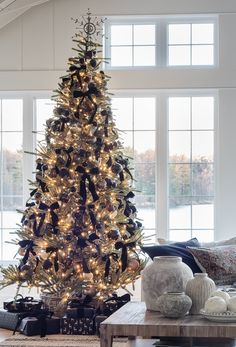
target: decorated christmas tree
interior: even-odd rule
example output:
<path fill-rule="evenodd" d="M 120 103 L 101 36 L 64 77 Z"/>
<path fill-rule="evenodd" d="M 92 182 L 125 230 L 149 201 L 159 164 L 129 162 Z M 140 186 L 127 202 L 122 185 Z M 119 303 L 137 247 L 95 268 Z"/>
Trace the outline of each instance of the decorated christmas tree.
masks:
<path fill-rule="evenodd" d="M 46 122 L 45 141 L 39 143 L 36 152 L 36 180 L 32 183 L 32 189 L 23 214 L 20 227 L 13 242 L 19 245 L 19 266 L 12 265 L 2 270 L 3 276 L 2 287 L 17 283 L 19 287 L 24 286 L 40 288 L 41 292 L 58 295 L 62 304 L 79 294 L 86 293 L 103 300 L 119 288 L 124 288 L 138 278 L 145 262 L 139 258 L 139 247 L 142 237 L 142 225 L 137 219 L 137 211 L 133 201 L 134 195 L 132 187 L 133 179 L 128 157 L 123 154 L 123 147 L 112 115 L 111 102 L 107 88 L 108 76 L 101 70 L 104 60 L 99 56 L 101 49 L 98 39 L 103 20 L 94 19 L 89 12 L 86 17 L 75 21 L 79 26 L 78 31 L 73 40 L 76 44 L 75 52 L 77 56 L 69 59 L 68 75 L 62 77 L 54 99 L 56 103 L 52 116 Z"/>

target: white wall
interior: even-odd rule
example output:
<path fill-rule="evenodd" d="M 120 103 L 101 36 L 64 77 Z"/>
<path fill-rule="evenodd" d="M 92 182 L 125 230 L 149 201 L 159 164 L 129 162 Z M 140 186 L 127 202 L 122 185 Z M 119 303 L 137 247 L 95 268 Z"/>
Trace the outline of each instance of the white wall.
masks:
<path fill-rule="evenodd" d="M 219 115 L 220 113 L 219 122 L 219 164 L 218 177 L 219 175 L 218 186 L 217 213 L 216 217 L 217 229 L 217 239 L 222 238 L 225 236 L 236 236 L 236 154 L 235 150 L 236 146 L 236 88 L 230 89 L 221 89 L 219 95 Z"/>
<path fill-rule="evenodd" d="M 45 4 L 35 7 L 0 30 L 0 90 L 52 90 L 56 88 L 59 76 L 63 75 L 66 69 L 67 58 L 72 54 L 71 45 L 72 47 L 71 37 L 75 31 L 75 26 L 70 18 L 86 13 L 88 6 L 96 15 L 127 15 L 192 14 L 219 13 L 219 36 L 220 52 L 219 57 L 220 65 L 215 69 L 210 68 L 198 69 L 167 69 L 124 71 L 110 71 L 111 78 L 110 88 L 114 90 L 119 89 L 207 88 L 219 89 L 219 140 L 218 177 L 217 222 L 216 239 L 235 235 L 236 225 L 236 160 L 234 160 L 234 149 L 236 145 L 236 64 L 236 41 L 233 36 L 236 31 L 236 0 L 230 0 L 148 0 L 144 1 L 136 0 L 51 0 Z"/>

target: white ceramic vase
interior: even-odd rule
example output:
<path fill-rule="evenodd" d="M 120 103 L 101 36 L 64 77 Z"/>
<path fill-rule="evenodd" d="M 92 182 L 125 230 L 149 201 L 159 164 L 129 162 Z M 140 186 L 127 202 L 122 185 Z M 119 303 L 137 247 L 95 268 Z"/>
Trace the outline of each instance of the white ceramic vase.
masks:
<path fill-rule="evenodd" d="M 188 281 L 193 278 L 193 274 L 191 269 L 187 265 L 183 263 L 181 257 L 169 256 L 160 256 L 158 257 L 154 257 L 153 263 L 147 266 L 142 272 L 142 291 L 145 303 L 148 310 L 159 311 L 159 308 L 157 300 L 159 296 L 160 296 L 166 292 L 184 292 Z"/>
<path fill-rule="evenodd" d="M 207 300 L 216 289 L 216 287 L 214 281 L 208 277 L 207 273 L 194 273 L 194 278 L 190 280 L 187 284 L 186 289 L 186 293 L 192 300 L 192 306 L 190 310 L 190 314 L 199 314 L 200 310 L 204 307 L 205 303 Z"/>

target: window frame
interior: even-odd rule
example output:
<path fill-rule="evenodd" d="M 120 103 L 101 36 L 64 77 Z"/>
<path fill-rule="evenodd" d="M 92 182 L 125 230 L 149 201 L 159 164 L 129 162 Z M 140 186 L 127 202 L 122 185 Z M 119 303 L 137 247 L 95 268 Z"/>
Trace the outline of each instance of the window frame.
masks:
<path fill-rule="evenodd" d="M 33 132 L 35 128 L 36 120 L 36 106 L 35 99 L 41 98 L 50 99 L 53 92 L 47 91 L 0 91 L 0 99 L 21 99 L 23 103 L 23 131 L 22 129 L 23 136 L 22 140 L 23 158 L 23 170 L 22 174 L 23 178 L 23 209 L 26 202 L 29 197 L 29 180 L 34 180 L 35 178 L 33 172 L 35 168 L 35 156 L 28 153 L 35 153 L 36 143 L 36 137 Z M 2 229 L 3 230 L 1 223 L 0 234 L 0 265 L 9 265 L 9 260 L 2 260 L 3 253 L 2 251 L 4 246 L 3 239 Z M 10 263 L 16 263 L 16 260 L 12 259 Z M 17 228 L 17 226 L 14 228 L 4 228 L 7 229 L 11 229 L 13 230 Z M 20 222 L 20 214 L 19 216 L 19 224 Z"/>
<path fill-rule="evenodd" d="M 186 17 L 186 16 L 179 18 L 172 18 L 168 19 L 168 22 L 166 28 L 166 64 L 167 68 L 174 69 L 184 68 L 185 69 L 200 69 L 198 68 L 205 69 L 210 69 L 215 68 L 219 66 L 219 35 L 218 20 L 218 16 L 214 15 L 210 16 L 204 15 L 206 16 L 194 16 Z M 213 53 L 214 60 L 214 64 L 210 65 L 203 65 L 205 64 L 197 65 L 191 65 L 193 64 L 185 65 L 169 65 L 169 56 L 168 29 L 168 25 L 170 25 L 171 24 L 213 24 L 214 26 L 214 36 L 213 34 L 214 40 L 213 44 L 214 50 L 214 55 Z M 192 41 L 188 46 L 192 47 Z"/>
<path fill-rule="evenodd" d="M 108 58 L 108 62 L 104 65 L 105 70 L 115 70 L 119 69 L 124 70 L 132 69 L 136 70 L 143 69 L 152 69 L 156 67 L 157 66 L 158 56 L 157 48 L 158 36 L 157 26 L 155 21 L 150 19 L 145 18 L 135 17 L 135 22 L 131 22 L 128 18 L 124 19 L 124 17 L 113 17 L 112 19 L 108 18 L 104 25 L 105 38 L 103 48 L 104 46 L 104 54 L 105 58 Z M 151 66 L 138 66 L 134 65 L 126 66 L 111 66 L 110 62 L 111 56 L 111 26 L 114 25 L 155 25 L 155 38 L 156 42 L 153 46 L 155 47 L 155 64 Z M 132 50 L 136 45 L 131 44 Z"/>
<path fill-rule="evenodd" d="M 120 16 L 110 16 L 105 23 L 104 26 L 105 37 L 103 42 L 104 50 L 104 55 L 108 60 L 111 56 L 111 25 L 155 25 L 156 28 L 155 33 L 156 42 L 155 47 L 155 58 L 156 64 L 152 66 L 111 66 L 110 61 L 104 64 L 104 70 L 135 70 L 166 69 L 213 69 L 219 67 L 219 16 L 215 14 L 211 14 L 207 15 L 182 15 L 142 16 Z M 213 45 L 214 49 L 214 64 L 210 65 L 169 65 L 168 38 L 168 24 L 207 24 L 211 22 L 214 26 L 214 41 Z M 135 45 L 131 46 L 135 48 Z"/>
<path fill-rule="evenodd" d="M 169 239 L 169 204 L 168 181 L 169 183 L 168 170 L 168 101 L 169 97 L 205 97 L 209 96 L 214 97 L 214 157 L 213 157 L 214 173 L 214 231 L 213 235 L 215 240 L 218 234 L 217 223 L 216 224 L 218 205 L 218 194 L 219 190 L 218 183 L 219 159 L 218 142 L 219 123 L 218 119 L 219 115 L 218 106 L 219 98 L 217 89 L 208 89 L 204 90 L 198 89 L 190 89 L 178 90 L 174 89 L 162 90 L 112 90 L 114 97 L 120 98 L 125 97 L 156 97 L 156 125 L 155 138 L 157 158 L 155 165 L 155 170 L 156 174 L 155 181 L 155 207 L 156 205 L 155 214 L 156 218 L 155 223 L 155 243 L 159 237 L 160 238 Z"/>
<path fill-rule="evenodd" d="M 214 97 L 214 115 L 213 134 L 214 138 L 213 145 L 213 159 L 212 163 L 213 167 L 213 188 L 214 192 L 213 199 L 213 211 L 214 215 L 213 226 L 213 239 L 216 239 L 217 231 L 217 223 L 216 223 L 218 203 L 218 175 L 219 156 L 218 145 L 219 141 L 218 139 L 219 127 L 218 123 L 219 115 L 219 101 L 218 90 L 210 89 L 205 90 L 191 90 L 173 91 L 169 91 L 166 99 L 166 129 L 167 133 L 166 156 L 167 168 L 166 174 L 168 191 L 167 192 L 167 210 L 170 211 L 168 206 L 169 202 L 169 187 L 168 183 L 169 179 L 169 172 L 168 168 L 169 164 L 169 151 L 168 144 L 169 140 L 168 135 L 170 130 L 168 128 L 168 104 L 169 98 L 174 97 Z M 170 229 L 169 224 L 169 214 L 166 220 L 168 233 L 167 237 L 169 240 L 169 234 L 170 230 L 179 230 L 177 229 Z M 191 229 L 191 237 L 195 237 L 192 233 L 196 228 L 192 228 L 192 209 L 191 211 Z M 191 167 L 193 163 L 192 158 L 189 163 Z M 205 228 L 199 228 L 198 230 L 208 230 Z M 194 196 L 190 195 L 191 200 Z M 191 132 L 195 130 L 190 129 L 190 133 Z M 185 228 L 182 229 L 185 230 Z"/>
<path fill-rule="evenodd" d="M 155 98 L 155 104 L 156 108 L 155 113 L 155 123 L 156 129 L 154 130 L 155 134 L 155 151 L 157 154 L 158 148 L 158 138 L 157 134 L 158 124 L 158 116 L 157 118 L 158 111 L 159 99 L 160 99 L 158 94 L 157 91 L 147 90 L 115 90 L 111 90 L 111 94 L 112 92 L 114 98 L 139 98 L 143 97 L 150 98 Z M 157 233 L 158 227 L 158 218 L 155 218 L 155 227 L 154 229 L 150 228 L 145 228 L 145 224 L 144 226 L 144 230 L 153 230 L 154 238 L 156 244 L 158 236 L 160 235 Z M 155 171 L 156 175 L 155 180 L 155 206 L 157 206 L 157 202 L 158 200 L 157 198 L 158 194 L 157 179 L 159 172 L 157 172 L 157 164 L 155 161 Z M 132 127 L 132 130 L 126 130 L 133 133 L 136 131 L 141 131 L 139 130 L 134 130 Z M 132 144 L 134 149 L 134 136 L 133 138 L 133 142 Z M 115 109 L 113 112 L 114 116 L 116 114 Z M 155 215 L 156 213 L 156 207 L 155 209 Z M 146 130 L 141 130 L 144 131 Z M 148 130 L 151 131 L 153 130 Z"/>
<path fill-rule="evenodd" d="M 214 113 L 215 119 L 214 126 L 214 188 L 215 192 L 214 207 L 214 239 L 220 234 L 217 228 L 218 193 L 219 189 L 218 184 L 219 156 L 218 143 L 219 145 L 218 134 L 219 123 L 218 118 L 219 113 L 218 110 L 219 107 L 218 102 L 219 98 L 218 93 L 218 89 L 208 89 L 204 90 L 198 89 L 192 89 L 178 90 L 174 89 L 162 90 L 127 90 L 111 90 L 115 97 L 154 97 L 156 100 L 156 119 L 155 142 L 157 157 L 155 165 L 156 178 L 155 193 L 156 218 L 155 223 L 155 229 L 153 229 L 155 236 L 155 241 L 159 238 L 168 238 L 169 225 L 168 224 L 169 219 L 168 210 L 168 191 L 167 187 L 168 181 L 168 136 L 168 120 L 167 116 L 168 108 L 168 98 L 182 96 L 214 96 Z M 4 92 L 0 92 L 0 99 L 10 99 L 19 98 L 23 100 L 23 205 L 29 197 L 29 190 L 28 179 L 34 179 L 33 173 L 35 166 L 35 156 L 25 153 L 25 151 L 30 152 L 35 152 L 35 145 L 36 135 L 31 133 L 35 129 L 36 119 L 36 99 L 51 99 L 52 91 L 46 91 Z M 7 265 L 9 261 L 0 259 L 1 265 Z M 2 241 L 0 247 L 4 247 Z M 14 263 L 14 259 L 10 262 Z"/>

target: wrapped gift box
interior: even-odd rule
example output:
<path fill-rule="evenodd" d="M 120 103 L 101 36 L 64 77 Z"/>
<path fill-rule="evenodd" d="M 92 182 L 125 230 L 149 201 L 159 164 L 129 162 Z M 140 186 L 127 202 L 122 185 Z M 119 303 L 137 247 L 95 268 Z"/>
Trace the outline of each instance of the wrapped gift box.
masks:
<path fill-rule="evenodd" d="M 110 302 L 105 302 L 102 309 L 102 313 L 107 316 L 109 316 L 119 309 L 119 306 L 117 302 L 115 301 L 108 301 Z"/>
<path fill-rule="evenodd" d="M 1 309 L 0 312 L 0 328 L 3 328 L 11 330 L 15 330 L 15 328 L 17 325 L 19 319 L 26 314 L 26 312 L 16 313 L 6 311 Z M 18 328 L 17 331 L 19 330 Z"/>
<path fill-rule="evenodd" d="M 18 294 L 15 299 L 12 300 L 7 302 L 3 302 L 3 306 L 4 310 L 8 310 L 7 311 L 16 313 L 19 312 L 27 312 L 38 311 L 42 306 L 42 301 L 40 300 L 35 299 L 32 297 L 24 297 L 20 294 Z"/>
<path fill-rule="evenodd" d="M 95 314 L 95 310 L 94 308 L 86 307 L 80 307 L 76 308 L 68 308 L 66 312 L 66 317 L 69 318 L 93 318 Z"/>
<path fill-rule="evenodd" d="M 62 334 L 81 335 L 94 335 L 95 333 L 95 328 L 94 319 L 92 318 L 84 318 L 86 317 L 80 318 L 68 318 L 66 317 L 61 319 L 61 330 Z"/>
<path fill-rule="evenodd" d="M 124 295 L 119 297 L 117 294 L 115 294 L 110 298 L 108 299 L 103 303 L 101 313 L 106 316 L 110 316 L 112 314 L 128 302 L 130 301 L 130 295 L 128 294 L 124 294 Z"/>
<path fill-rule="evenodd" d="M 66 312 L 66 316 L 61 320 L 61 328 L 62 334 L 89 335 L 99 334 L 100 327 L 100 323 L 130 300 L 130 295 L 126 294 L 120 297 L 115 294 L 111 297 L 103 302 L 95 298 L 92 299 L 87 296 L 76 299 L 70 301 Z"/>
<path fill-rule="evenodd" d="M 33 336 L 38 335 L 45 336 L 45 334 L 59 334 L 60 332 L 60 318 L 56 317 L 46 318 L 42 320 L 40 318 L 32 317 L 26 317 L 24 318 L 23 318 L 19 326 L 18 330 L 27 336 Z"/>

